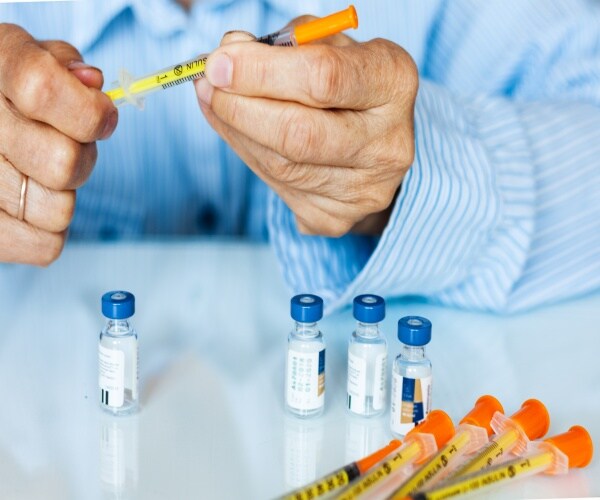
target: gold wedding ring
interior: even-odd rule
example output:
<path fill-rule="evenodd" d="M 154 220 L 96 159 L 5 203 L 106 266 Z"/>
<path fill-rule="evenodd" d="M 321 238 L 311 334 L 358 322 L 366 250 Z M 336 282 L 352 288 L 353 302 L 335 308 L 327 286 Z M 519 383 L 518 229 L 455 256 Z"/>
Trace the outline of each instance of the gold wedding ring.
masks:
<path fill-rule="evenodd" d="M 25 212 L 25 206 L 27 190 L 29 177 L 23 173 L 20 195 L 18 213 L 17 218 L 20 222 L 24 220 Z"/>

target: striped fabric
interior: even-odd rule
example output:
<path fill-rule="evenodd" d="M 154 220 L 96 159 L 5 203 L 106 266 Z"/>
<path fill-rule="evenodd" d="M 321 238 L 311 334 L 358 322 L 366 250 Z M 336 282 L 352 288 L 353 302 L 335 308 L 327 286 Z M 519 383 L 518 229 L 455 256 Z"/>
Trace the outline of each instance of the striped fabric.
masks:
<path fill-rule="evenodd" d="M 577 0 L 442 1 L 356 0 L 361 26 L 355 37 L 363 41 L 380 35 L 401 44 L 415 58 L 422 77 L 415 113 L 416 159 L 403 184 L 385 233 L 378 239 L 350 235 L 337 239 L 299 235 L 289 209 L 255 177 L 205 123 L 197 107 L 192 86 L 186 85 L 149 98 L 145 112 L 124 108 L 116 134 L 101 145 L 98 165 L 89 182 L 80 190 L 72 232 L 73 238 L 130 238 L 145 235 L 233 234 L 261 240 L 269 234 L 287 280 L 295 290 L 322 294 L 329 310 L 347 304 L 355 294 L 368 291 L 388 296 L 420 295 L 436 303 L 510 313 L 590 292 L 600 285 L 600 2 Z M 287 0 L 198 0 L 187 15 L 171 0 L 83 0 L 73 3 L 0 5 L 0 20 L 19 23 L 39 38 L 63 38 L 75 44 L 89 62 L 103 69 L 108 83 L 122 66 L 137 76 L 216 47 L 223 32 L 234 28 L 260 33 L 270 32 L 302 12 L 322 14 L 345 7 L 347 2 L 332 0 L 291 1 Z"/>
<path fill-rule="evenodd" d="M 417 295 L 441 304 L 499 312 L 518 311 L 593 291 L 600 287 L 600 32 L 600 2 L 553 1 L 474 2 L 453 0 L 441 5 L 432 21 L 423 60 L 419 60 L 422 78 L 415 112 L 416 159 L 402 186 L 387 228 L 378 242 L 355 236 L 334 239 L 300 236 L 296 230 L 293 215 L 275 195 L 270 202 L 270 224 L 272 239 L 286 277 L 296 290 L 310 290 L 323 295 L 330 309 L 349 303 L 354 295 L 368 291 L 388 296 Z"/>

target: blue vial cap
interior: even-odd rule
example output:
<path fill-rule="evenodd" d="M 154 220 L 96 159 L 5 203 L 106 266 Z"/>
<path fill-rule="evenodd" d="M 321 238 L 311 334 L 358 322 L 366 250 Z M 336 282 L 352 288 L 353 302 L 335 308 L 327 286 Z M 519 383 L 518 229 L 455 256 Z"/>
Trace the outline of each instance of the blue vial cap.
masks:
<path fill-rule="evenodd" d="M 363 323 L 377 323 L 382 321 L 385 317 L 385 302 L 383 298 L 379 296 L 370 294 L 363 295 L 360 295 L 354 298 L 353 305 L 353 315 L 356 320 Z"/>
<path fill-rule="evenodd" d="M 412 346 L 422 346 L 428 344 L 431 339 L 432 324 L 429 320 L 423 317 L 415 316 L 408 316 L 401 318 L 398 322 L 398 339 L 404 344 Z"/>
<path fill-rule="evenodd" d="M 323 300 L 318 296 L 311 294 L 301 294 L 294 296 L 291 300 L 291 317 L 296 321 L 303 323 L 313 323 L 320 320 L 323 315 Z"/>
<path fill-rule="evenodd" d="M 132 293 L 125 291 L 111 291 L 104 294 L 101 301 L 102 305 L 102 313 L 106 318 L 113 319 L 126 319 L 134 315 L 135 311 L 135 298 Z"/>

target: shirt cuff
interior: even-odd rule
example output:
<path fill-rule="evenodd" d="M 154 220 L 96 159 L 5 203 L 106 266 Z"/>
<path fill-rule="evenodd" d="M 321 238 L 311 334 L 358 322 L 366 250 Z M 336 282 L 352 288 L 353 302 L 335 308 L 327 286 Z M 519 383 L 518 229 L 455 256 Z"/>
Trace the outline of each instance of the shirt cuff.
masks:
<path fill-rule="evenodd" d="M 435 302 L 454 306 L 500 311 L 508 307 L 511 291 L 523 270 L 533 230 L 535 191 L 532 163 L 526 136 L 516 108 L 507 100 L 487 97 L 461 98 L 430 82 L 422 80 L 415 107 L 415 161 L 405 177 L 387 226 L 379 239 L 349 234 L 341 238 L 305 236 L 298 233 L 293 215 L 280 199 L 272 193 L 269 208 L 269 225 L 270 237 L 287 281 L 295 292 L 311 292 L 323 296 L 328 312 L 347 304 L 359 293 L 375 293 L 385 296 L 419 295 Z"/>

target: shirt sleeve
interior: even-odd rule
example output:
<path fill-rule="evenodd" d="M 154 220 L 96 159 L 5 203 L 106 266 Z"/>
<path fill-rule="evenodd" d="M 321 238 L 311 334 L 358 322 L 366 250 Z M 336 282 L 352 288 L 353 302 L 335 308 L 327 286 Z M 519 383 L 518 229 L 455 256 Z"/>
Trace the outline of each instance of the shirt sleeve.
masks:
<path fill-rule="evenodd" d="M 496 95 L 458 92 L 438 74 L 435 81 L 422 78 L 415 108 L 416 159 L 403 182 L 387 226 L 379 240 L 349 234 L 339 239 L 299 235 L 291 212 L 275 194 L 270 203 L 270 236 L 287 280 L 295 291 L 310 291 L 322 295 L 331 310 L 349 303 L 358 293 L 377 293 L 386 297 L 416 295 L 440 304 L 499 312 L 513 312 L 579 295 L 600 288 L 600 142 L 596 131 L 600 130 L 600 44 L 597 36 L 588 36 L 580 23 L 577 36 L 565 28 L 559 38 L 539 44 L 530 68 L 525 73 L 516 66 L 513 72 L 521 78 L 506 79 L 511 90 Z"/>

